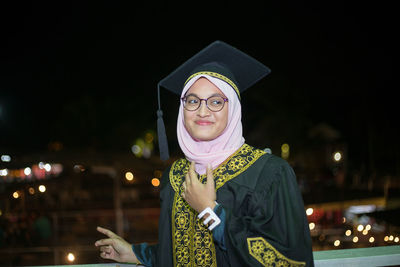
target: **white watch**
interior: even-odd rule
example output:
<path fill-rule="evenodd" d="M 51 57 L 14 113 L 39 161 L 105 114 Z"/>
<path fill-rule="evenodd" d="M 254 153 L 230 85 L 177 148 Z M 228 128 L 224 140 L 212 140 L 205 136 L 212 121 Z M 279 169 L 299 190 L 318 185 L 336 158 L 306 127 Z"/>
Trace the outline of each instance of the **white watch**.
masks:
<path fill-rule="evenodd" d="M 204 225 L 207 225 L 211 220 L 215 220 L 214 221 L 208 228 L 210 231 L 214 229 L 217 225 L 219 225 L 221 221 L 220 219 L 210 207 L 206 207 L 198 216 L 198 218 L 201 219 L 205 214 L 209 214 L 209 216 L 203 221 Z M 218 205 L 217 201 L 216 204 Z"/>

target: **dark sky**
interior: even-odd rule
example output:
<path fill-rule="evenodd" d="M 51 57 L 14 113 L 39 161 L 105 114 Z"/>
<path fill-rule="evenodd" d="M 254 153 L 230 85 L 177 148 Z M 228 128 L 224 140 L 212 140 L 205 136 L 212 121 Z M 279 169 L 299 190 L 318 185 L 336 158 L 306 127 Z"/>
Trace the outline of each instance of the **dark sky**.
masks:
<path fill-rule="evenodd" d="M 248 141 L 260 146 L 284 142 L 301 143 L 311 128 L 320 123 L 327 123 L 341 133 L 341 139 L 354 145 L 354 150 L 364 149 L 373 139 L 376 147 L 399 147 L 396 90 L 398 86 L 394 79 L 394 53 L 398 46 L 395 40 L 398 31 L 394 5 L 386 2 L 324 1 L 295 1 L 287 3 L 283 1 L 197 2 L 180 4 L 168 1 L 3 1 L 0 6 L 0 152 L 9 154 L 45 150 L 49 142 L 58 141 L 63 143 L 65 148 L 128 149 L 133 141 L 149 129 L 156 130 L 156 83 L 195 53 L 216 39 L 223 40 L 255 57 L 272 69 L 272 74 L 243 95 L 244 130 Z M 163 92 L 163 105 L 168 132 L 174 136 L 176 102 L 174 96 Z M 397 157 L 393 151 L 388 157 Z"/>

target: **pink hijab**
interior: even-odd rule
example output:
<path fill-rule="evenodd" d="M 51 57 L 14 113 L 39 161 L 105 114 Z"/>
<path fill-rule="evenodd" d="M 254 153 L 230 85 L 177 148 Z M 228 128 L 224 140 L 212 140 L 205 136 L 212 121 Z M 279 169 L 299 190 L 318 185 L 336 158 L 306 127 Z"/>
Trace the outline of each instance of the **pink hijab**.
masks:
<path fill-rule="evenodd" d="M 226 127 L 222 134 L 213 140 L 209 141 L 197 141 L 193 139 L 186 129 L 184 123 L 184 108 L 182 104 L 180 104 L 177 125 L 177 134 L 180 147 L 188 160 L 196 162 L 196 172 L 200 174 L 205 174 L 208 163 L 214 169 L 224 161 L 243 145 L 245 141 L 242 135 L 241 110 L 241 105 L 237 95 L 233 88 L 227 83 L 217 78 L 202 74 L 203 75 L 197 75 L 187 82 L 182 92 L 181 97 L 183 97 L 193 84 L 197 80 L 202 77 L 206 78 L 221 90 L 228 99 L 228 122 Z"/>

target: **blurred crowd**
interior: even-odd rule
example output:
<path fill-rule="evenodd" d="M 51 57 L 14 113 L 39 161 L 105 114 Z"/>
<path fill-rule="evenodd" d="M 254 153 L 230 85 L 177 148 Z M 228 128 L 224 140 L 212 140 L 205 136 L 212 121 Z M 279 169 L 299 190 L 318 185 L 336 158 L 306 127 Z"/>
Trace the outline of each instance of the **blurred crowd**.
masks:
<path fill-rule="evenodd" d="M 25 247 L 48 245 L 52 245 L 52 240 L 53 232 L 51 219 L 42 211 L 33 211 L 29 213 L 24 213 L 17 215 L 0 216 L 0 248 Z"/>

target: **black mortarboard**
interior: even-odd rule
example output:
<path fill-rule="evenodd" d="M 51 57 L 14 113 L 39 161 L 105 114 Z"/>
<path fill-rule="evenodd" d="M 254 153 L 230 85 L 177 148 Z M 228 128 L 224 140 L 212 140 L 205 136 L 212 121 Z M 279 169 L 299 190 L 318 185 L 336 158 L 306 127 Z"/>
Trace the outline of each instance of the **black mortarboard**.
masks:
<path fill-rule="evenodd" d="M 207 74 L 222 79 L 234 88 L 240 100 L 240 93 L 246 90 L 264 77 L 270 73 L 270 69 L 255 59 L 234 47 L 221 41 L 215 41 L 196 54 L 163 79 L 158 84 L 158 107 L 157 115 L 158 139 L 160 151 L 160 156 L 163 161 L 169 158 L 168 146 L 164 123 L 163 122 L 160 101 L 160 87 L 165 88 L 176 94 L 180 95 L 187 81 L 194 76 L 201 74 Z"/>

